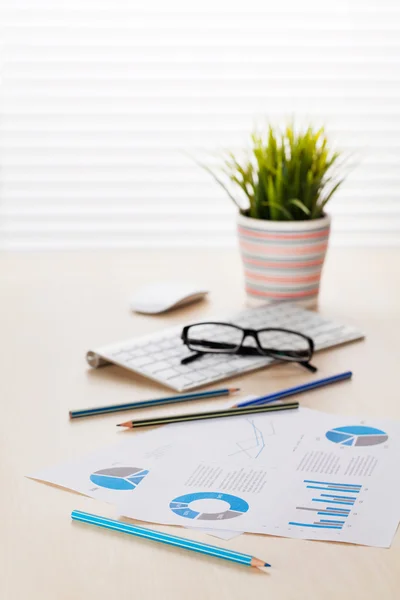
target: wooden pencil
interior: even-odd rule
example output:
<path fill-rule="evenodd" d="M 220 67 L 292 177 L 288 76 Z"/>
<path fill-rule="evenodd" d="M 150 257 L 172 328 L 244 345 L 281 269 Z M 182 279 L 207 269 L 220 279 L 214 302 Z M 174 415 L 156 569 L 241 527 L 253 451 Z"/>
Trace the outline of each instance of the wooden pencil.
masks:
<path fill-rule="evenodd" d="M 300 406 L 298 402 L 287 403 L 271 404 L 259 406 L 254 406 L 242 408 L 228 408 L 218 411 L 195 413 L 183 415 L 173 415 L 164 417 L 145 419 L 134 421 L 129 421 L 116 425 L 121 427 L 132 428 L 147 427 L 172 423 L 185 422 L 197 420 L 204 420 L 216 418 L 239 416 L 241 415 L 288 410 L 296 409 Z"/>
<path fill-rule="evenodd" d="M 149 407 L 186 401 L 196 400 L 227 396 L 236 393 L 241 388 L 220 388 L 222 389 L 209 390 L 200 392 L 170 396 L 162 398 L 150 399 L 128 403 L 105 406 L 82 409 L 72 410 L 69 413 L 70 418 L 72 419 L 104 414 Z"/>
<path fill-rule="evenodd" d="M 288 388 L 260 397 L 258 397 L 243 401 L 235 405 L 238 407 L 247 407 L 267 404 L 284 398 L 316 389 L 335 383 L 350 379 L 353 376 L 351 371 L 340 373 L 340 374 L 317 380 L 312 381 L 305 384 L 294 387 Z"/>
<path fill-rule="evenodd" d="M 76 510 L 71 513 L 72 520 L 73 520 L 132 535 L 137 537 L 151 540 L 172 546 L 192 551 L 233 562 L 244 566 L 257 567 L 270 567 L 271 565 L 260 559 L 254 557 L 250 555 L 188 539 L 173 535 L 107 518 Z"/>

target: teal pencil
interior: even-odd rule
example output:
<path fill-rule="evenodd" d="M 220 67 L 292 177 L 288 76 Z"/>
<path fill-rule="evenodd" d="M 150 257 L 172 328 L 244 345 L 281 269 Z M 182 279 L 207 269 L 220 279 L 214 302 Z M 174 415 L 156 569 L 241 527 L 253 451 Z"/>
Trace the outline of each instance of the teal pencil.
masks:
<path fill-rule="evenodd" d="M 257 567 L 270 567 L 271 565 L 262 560 L 249 555 L 187 539 L 138 526 L 75 510 L 71 514 L 72 520 L 78 521 L 108 529 L 132 535 L 138 537 L 181 548 L 222 559 L 246 566 Z"/>
<path fill-rule="evenodd" d="M 241 388 L 225 388 L 188 394 L 183 394 L 161 398 L 153 399 L 121 404 L 97 407 L 76 410 L 72 410 L 68 413 L 71 419 L 111 413 L 134 409 L 143 408 L 192 400 L 206 399 L 210 398 L 226 396 L 237 392 Z"/>

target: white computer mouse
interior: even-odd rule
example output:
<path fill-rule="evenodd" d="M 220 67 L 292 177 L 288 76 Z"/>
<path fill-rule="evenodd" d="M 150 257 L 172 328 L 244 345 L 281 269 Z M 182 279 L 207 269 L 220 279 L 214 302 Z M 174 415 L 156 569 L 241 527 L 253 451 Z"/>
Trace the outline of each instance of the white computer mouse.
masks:
<path fill-rule="evenodd" d="M 136 312 L 150 314 L 156 314 L 168 311 L 202 299 L 208 294 L 208 290 L 190 282 L 177 282 L 160 282 L 151 284 L 139 289 L 131 301 L 131 308 Z"/>

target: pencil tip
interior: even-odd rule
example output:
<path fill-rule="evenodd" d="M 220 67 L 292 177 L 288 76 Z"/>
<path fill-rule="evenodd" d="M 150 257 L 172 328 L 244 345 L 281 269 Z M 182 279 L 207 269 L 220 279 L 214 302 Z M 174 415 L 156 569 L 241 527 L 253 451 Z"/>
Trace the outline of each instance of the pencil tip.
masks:
<path fill-rule="evenodd" d="M 239 389 L 241 388 L 229 388 L 229 392 L 233 393 L 241 390 Z"/>
<path fill-rule="evenodd" d="M 266 567 L 264 566 L 268 567 L 272 566 L 268 563 L 265 563 L 263 560 L 256 558 L 253 557 L 251 560 L 251 566 L 259 568 Z"/>

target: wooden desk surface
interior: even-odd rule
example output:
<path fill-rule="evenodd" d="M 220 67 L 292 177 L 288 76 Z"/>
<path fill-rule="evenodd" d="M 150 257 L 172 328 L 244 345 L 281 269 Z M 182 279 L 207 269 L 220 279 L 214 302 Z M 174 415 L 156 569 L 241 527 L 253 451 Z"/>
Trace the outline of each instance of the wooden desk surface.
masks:
<path fill-rule="evenodd" d="M 217 250 L 198 251 L 178 250 L 1 255 L 0 260 L 1 285 L 0 348 L 2 414 L 0 437 L 1 461 L 0 600 L 62 600 L 201 599 L 236 600 L 253 597 L 281 600 L 356 600 L 399 599 L 400 590 L 400 534 L 389 550 L 330 543 L 247 535 L 220 544 L 265 558 L 273 564 L 270 575 L 78 524 L 71 524 L 70 515 L 72 508 L 114 516 L 111 506 L 24 478 L 25 474 L 54 463 L 61 462 L 116 440 L 115 414 L 72 423 L 68 419 L 68 409 L 169 394 L 166 389 L 114 366 L 95 371 L 87 368 L 84 357 L 87 349 L 173 324 L 244 306 L 240 259 L 235 251 Z M 400 250 L 370 249 L 331 249 L 324 275 L 319 310 L 327 315 L 361 327 L 368 339 L 318 355 L 315 360 L 321 376 L 351 369 L 354 373 L 353 381 L 337 387 L 323 389 L 301 398 L 303 405 L 331 412 L 392 418 L 400 418 L 398 383 L 400 359 Z M 127 301 L 138 285 L 161 278 L 182 278 L 205 282 L 212 291 L 209 301 L 165 316 L 151 317 L 132 315 Z M 294 366 L 281 366 L 229 380 L 233 385 L 239 383 L 244 393 L 265 393 L 306 380 L 307 375 Z M 214 539 L 197 531 L 186 535 L 212 543 Z"/>

